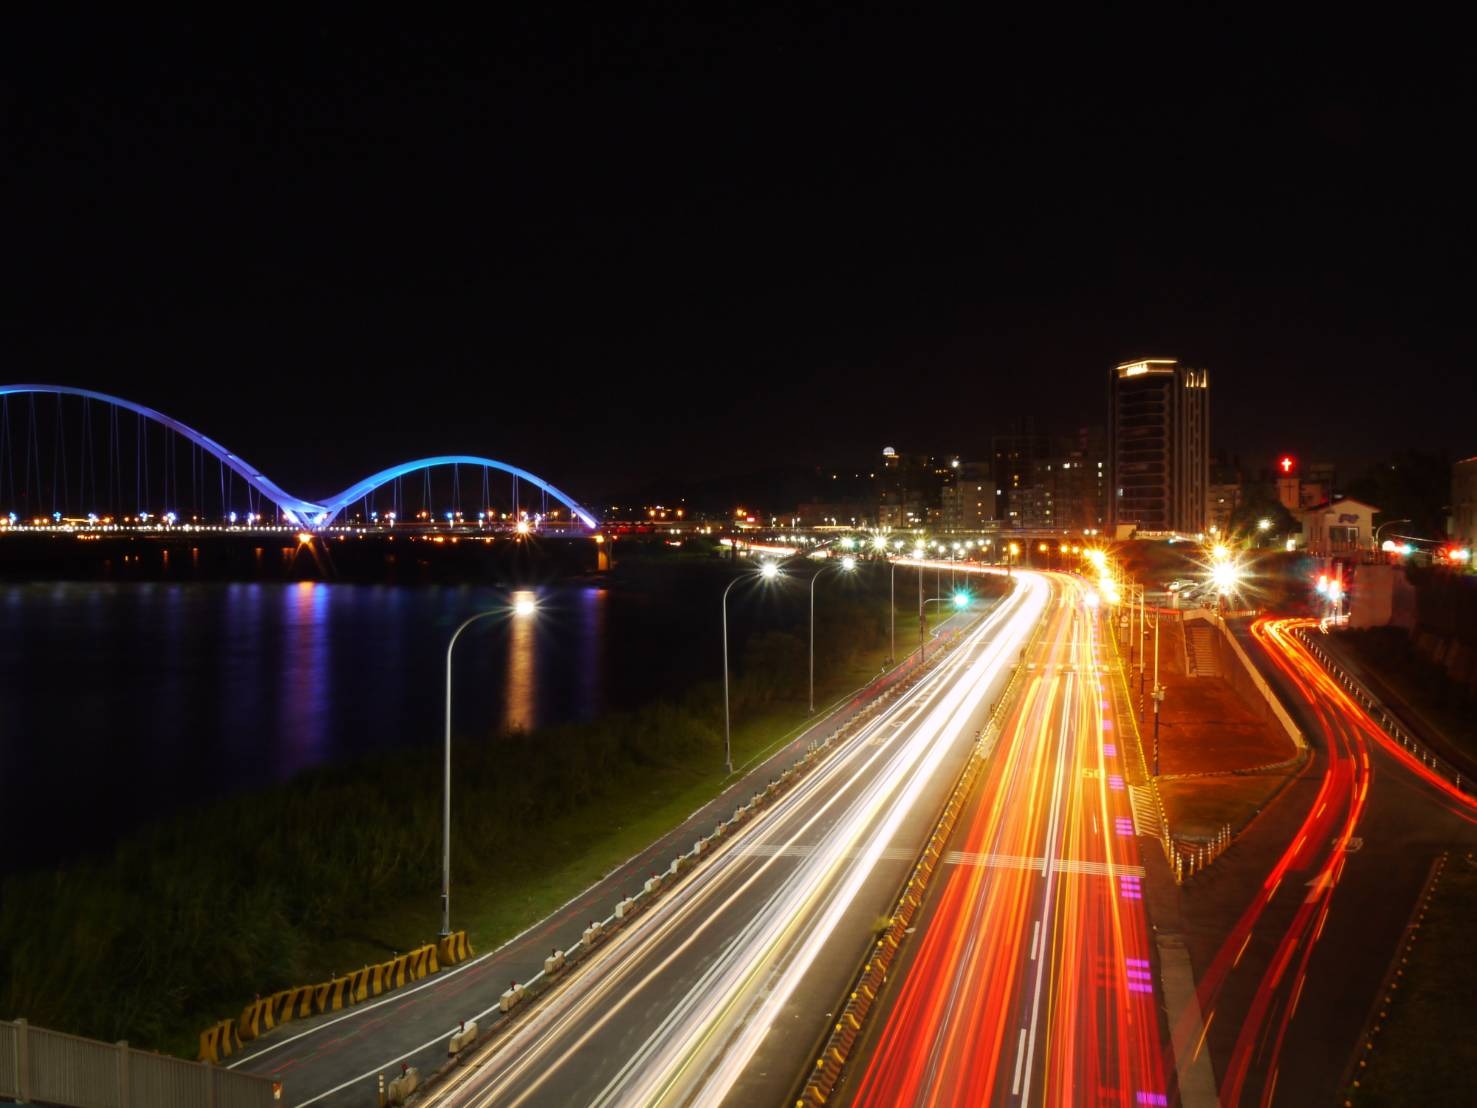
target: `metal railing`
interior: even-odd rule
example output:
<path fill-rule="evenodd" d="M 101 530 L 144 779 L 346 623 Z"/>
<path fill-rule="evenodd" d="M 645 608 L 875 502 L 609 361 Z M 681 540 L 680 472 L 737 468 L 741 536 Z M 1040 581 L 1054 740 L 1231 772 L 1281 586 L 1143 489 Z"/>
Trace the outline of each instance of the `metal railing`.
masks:
<path fill-rule="evenodd" d="M 280 1100 L 281 1086 L 272 1080 L 132 1048 L 125 1042 L 111 1044 L 32 1026 L 23 1020 L 0 1022 L 0 1097 L 72 1108 L 273 1108 Z"/>
<path fill-rule="evenodd" d="M 1464 778 L 1460 770 L 1438 755 L 1408 731 L 1397 717 L 1356 677 L 1336 658 L 1315 641 L 1310 629 L 1298 627 L 1291 630 L 1325 669 L 1366 712 L 1376 725 L 1426 767 L 1438 775 L 1451 781 L 1458 790 L 1470 794 L 1477 791 L 1470 777 Z"/>

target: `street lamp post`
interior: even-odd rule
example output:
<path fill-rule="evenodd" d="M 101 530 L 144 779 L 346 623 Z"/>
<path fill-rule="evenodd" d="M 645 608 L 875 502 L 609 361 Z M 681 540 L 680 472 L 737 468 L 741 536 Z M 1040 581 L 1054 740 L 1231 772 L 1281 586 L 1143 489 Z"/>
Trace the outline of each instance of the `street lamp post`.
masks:
<path fill-rule="evenodd" d="M 451 818 L 450 813 L 452 711 L 452 667 L 453 649 L 461 633 L 472 624 L 490 616 L 506 614 L 507 608 L 498 608 L 479 613 L 464 620 L 453 632 L 446 650 L 444 730 L 442 859 L 443 863 L 442 900 L 442 924 L 440 935 L 444 937 L 450 934 L 449 907 Z M 532 615 L 535 609 L 532 602 L 527 600 L 515 603 L 514 613 L 520 617 Z"/>
<path fill-rule="evenodd" d="M 889 611 L 890 627 L 890 640 L 889 665 L 895 665 L 895 648 L 896 644 L 895 627 L 896 604 L 895 599 L 895 580 L 896 560 L 890 560 L 890 607 Z"/>
<path fill-rule="evenodd" d="M 731 775 L 733 771 L 731 751 L 731 736 L 728 645 L 726 606 L 728 595 L 734 585 L 747 578 L 735 577 L 726 587 L 722 595 L 723 683 L 725 763 L 726 773 Z M 763 562 L 759 569 L 760 576 L 765 579 L 771 579 L 779 573 L 779 566 L 773 562 Z"/>
<path fill-rule="evenodd" d="M 1379 537 L 1384 528 L 1390 526 L 1401 523 L 1408 523 L 1412 520 L 1410 518 L 1392 520 L 1381 523 L 1376 529 L 1373 540 L 1373 547 L 1375 551 L 1380 551 L 1380 546 Z"/>
<path fill-rule="evenodd" d="M 815 709 L 814 702 L 814 650 L 815 628 L 815 586 L 819 577 L 826 567 L 824 565 L 811 577 L 810 599 L 809 673 L 809 711 L 812 715 Z M 848 556 L 840 560 L 840 569 L 849 572 L 855 569 L 856 562 L 854 558 Z"/>
<path fill-rule="evenodd" d="M 1159 679 L 1159 615 L 1157 611 L 1154 626 L 1154 688 L 1153 692 L 1154 710 L 1153 753 L 1153 776 L 1157 777 L 1160 771 L 1159 738 L 1160 708 L 1166 692 Z"/>

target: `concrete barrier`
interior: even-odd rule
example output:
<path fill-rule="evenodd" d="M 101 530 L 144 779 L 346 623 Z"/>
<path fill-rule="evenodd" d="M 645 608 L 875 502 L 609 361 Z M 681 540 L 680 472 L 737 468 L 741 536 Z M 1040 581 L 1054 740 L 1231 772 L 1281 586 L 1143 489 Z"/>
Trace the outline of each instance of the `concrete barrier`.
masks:
<path fill-rule="evenodd" d="M 410 1095 L 418 1090 L 420 1086 L 420 1077 L 418 1069 L 412 1066 L 402 1067 L 402 1074 L 390 1082 L 386 1091 L 388 1104 L 398 1106 L 405 1105 Z"/>
<path fill-rule="evenodd" d="M 270 997 L 265 1000 L 259 997 L 245 1007 L 236 1022 L 241 1042 L 248 1042 L 271 1030 L 276 1026 L 272 1011 L 272 1001 Z"/>
<path fill-rule="evenodd" d="M 514 982 L 500 995 L 499 1008 L 500 1012 L 505 1013 L 511 1012 L 524 998 L 526 990 L 521 984 Z"/>
<path fill-rule="evenodd" d="M 201 1034 L 198 1061 L 216 1064 L 238 1052 L 243 1046 L 234 1019 L 227 1019 L 219 1022 Z"/>
<path fill-rule="evenodd" d="M 454 1055 L 474 1044 L 478 1034 L 478 1025 L 476 1020 L 462 1022 L 457 1032 L 453 1033 L 448 1044 L 448 1056 Z"/>
<path fill-rule="evenodd" d="M 466 960 L 474 953 L 464 930 L 455 932 L 441 938 L 438 944 L 438 952 L 441 965 L 454 965 Z"/>

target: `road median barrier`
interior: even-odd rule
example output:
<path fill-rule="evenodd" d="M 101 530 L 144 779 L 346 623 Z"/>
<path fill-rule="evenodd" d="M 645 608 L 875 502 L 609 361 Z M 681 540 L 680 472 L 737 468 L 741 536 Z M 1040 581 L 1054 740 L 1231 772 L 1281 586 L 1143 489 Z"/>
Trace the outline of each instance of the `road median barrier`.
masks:
<path fill-rule="evenodd" d="M 499 1002 L 499 1010 L 504 1013 L 511 1012 L 524 998 L 526 994 L 525 986 L 517 982 L 512 982 L 509 988 L 501 994 Z"/>
<path fill-rule="evenodd" d="M 448 1056 L 454 1056 L 475 1043 L 478 1033 L 478 1024 L 476 1020 L 462 1021 L 457 1032 L 453 1033 L 448 1043 Z"/>
<path fill-rule="evenodd" d="M 386 1105 L 399 1106 L 407 1104 L 411 1095 L 420 1089 L 421 1085 L 419 1070 L 415 1067 L 402 1064 L 402 1073 L 390 1082 L 381 1099 L 382 1108 Z"/>

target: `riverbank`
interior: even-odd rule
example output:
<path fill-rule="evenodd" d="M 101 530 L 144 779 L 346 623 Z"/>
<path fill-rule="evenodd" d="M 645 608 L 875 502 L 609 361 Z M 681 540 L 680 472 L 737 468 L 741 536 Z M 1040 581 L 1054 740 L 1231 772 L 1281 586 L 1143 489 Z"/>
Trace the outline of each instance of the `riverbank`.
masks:
<path fill-rule="evenodd" d="M 0 1008 L 55 1028 L 192 1055 L 198 1030 L 260 993 L 324 978 L 425 942 L 439 927 L 440 751 L 406 750 L 302 775 L 286 785 L 213 804 L 141 831 L 93 860 L 7 878 L 0 901 Z M 719 690 L 708 683 L 675 700 L 492 742 L 458 741 L 453 810 L 454 921 L 484 950 L 536 920 L 679 820 L 723 783 Z M 803 669 L 794 666 L 798 637 L 772 630 L 749 640 L 733 690 L 735 763 L 758 757 L 806 719 Z M 817 627 L 818 659 L 818 703 L 857 687 L 877 673 L 888 650 L 887 625 L 868 596 L 833 598 L 828 619 Z"/>

